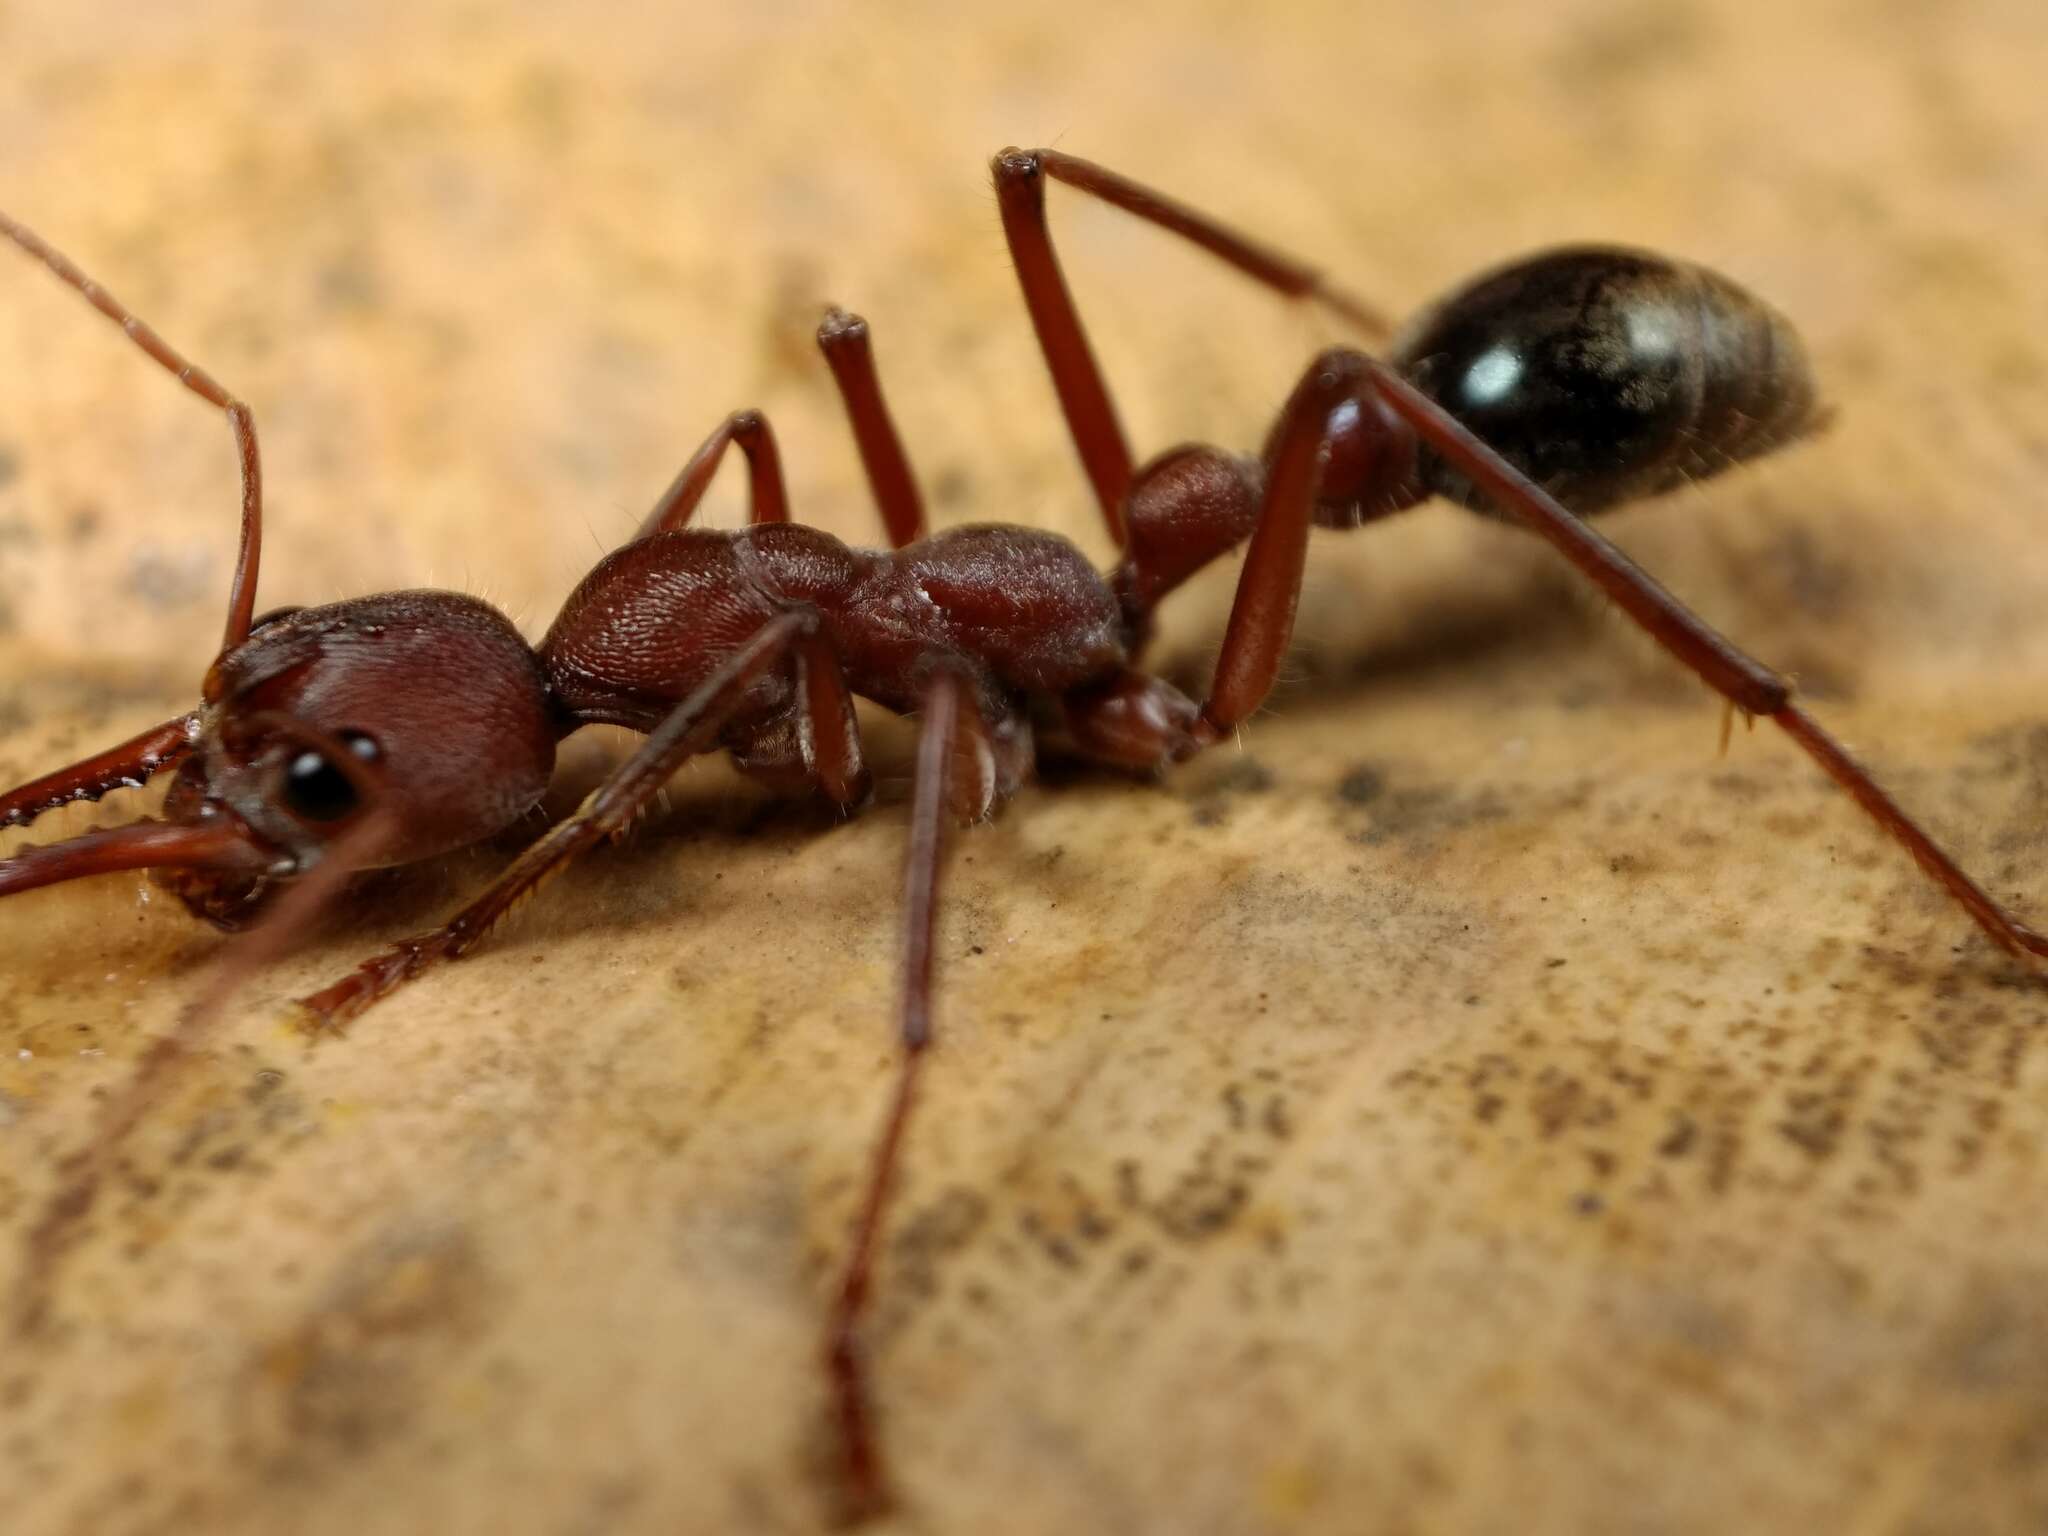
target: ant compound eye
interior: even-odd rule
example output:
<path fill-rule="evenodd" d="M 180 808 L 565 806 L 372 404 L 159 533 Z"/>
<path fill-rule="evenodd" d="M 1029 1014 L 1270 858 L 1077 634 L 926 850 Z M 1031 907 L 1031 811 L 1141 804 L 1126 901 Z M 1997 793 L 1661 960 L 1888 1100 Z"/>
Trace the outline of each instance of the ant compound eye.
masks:
<path fill-rule="evenodd" d="M 354 785 L 344 773 L 318 751 L 306 750 L 293 755 L 286 768 L 283 791 L 287 807 L 302 820 L 319 823 L 338 821 L 357 807 L 358 796 Z"/>
<path fill-rule="evenodd" d="M 321 753 L 308 748 L 292 755 L 285 768 L 283 795 L 287 808 L 304 821 L 327 824 L 343 819 L 357 810 L 361 798 L 351 777 Z M 353 756 L 364 762 L 376 762 L 382 753 L 374 739 L 361 732 L 345 731 L 338 734 Z"/>

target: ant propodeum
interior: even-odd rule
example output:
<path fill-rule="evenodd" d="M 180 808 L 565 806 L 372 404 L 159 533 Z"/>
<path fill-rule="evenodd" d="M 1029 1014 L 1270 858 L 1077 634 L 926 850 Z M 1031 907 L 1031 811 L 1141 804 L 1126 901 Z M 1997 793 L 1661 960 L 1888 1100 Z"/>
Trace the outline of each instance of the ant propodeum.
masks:
<path fill-rule="evenodd" d="M 877 1246 L 933 1025 L 936 915 L 948 823 L 992 817 L 1030 776 L 1041 745 L 1119 770 L 1156 774 L 1231 736 L 1271 690 L 1289 643 L 1311 527 L 1351 530 L 1440 495 L 1528 526 L 1733 708 L 1778 724 L 2006 950 L 2041 957 L 2048 941 L 2009 914 L 1941 849 L 1795 700 L 1787 681 L 1736 649 L 1581 519 L 1799 440 L 1824 419 L 1804 351 L 1788 321 L 1727 279 L 1685 262 L 1613 247 L 1559 249 L 1508 264 L 1461 287 L 1406 327 L 1381 358 L 1345 347 L 1323 351 L 1301 376 L 1258 454 L 1186 445 L 1136 466 L 1052 249 L 1044 184 L 1053 177 L 1188 238 L 1260 282 L 1376 332 L 1377 317 L 1309 269 L 1103 168 L 1058 152 L 1007 150 L 993 164 L 1003 226 L 1063 413 L 1121 558 L 1106 575 L 1055 534 L 999 524 L 926 531 L 921 498 L 881 396 L 863 321 L 833 311 L 817 334 L 842 394 L 891 547 L 869 552 L 790 520 L 775 440 L 758 412 L 735 413 L 693 455 L 632 539 L 597 563 L 536 647 L 482 600 L 448 591 L 404 591 L 256 616 L 262 513 L 257 435 L 249 409 L 33 233 L 1 215 L 0 230 L 84 295 L 184 386 L 228 415 L 242 461 L 241 543 L 222 648 L 205 673 L 198 708 L 0 797 L 0 827 L 170 773 L 162 814 L 0 857 L 0 896 L 89 875 L 144 868 L 208 922 L 238 927 L 312 872 L 417 861 L 494 835 L 531 811 L 549 784 L 559 741 L 587 724 L 626 725 L 647 738 L 592 794 L 447 923 L 387 950 L 299 1005 L 312 1027 L 334 1028 L 442 961 L 462 956 L 568 859 L 628 826 L 687 757 L 718 749 L 774 789 L 858 809 L 870 794 L 853 697 L 920 718 L 902 905 L 901 1067 L 830 1313 L 824 1346 L 851 1508 L 877 1508 L 887 1491 L 861 1343 Z M 1200 703 L 1139 668 L 1157 605 L 1188 576 L 1248 543 L 1212 684 Z M 724 452 L 736 443 L 750 467 L 751 520 L 736 532 L 687 526 Z M 89 1182 L 39 1230 L 46 1234 L 91 1201 Z"/>

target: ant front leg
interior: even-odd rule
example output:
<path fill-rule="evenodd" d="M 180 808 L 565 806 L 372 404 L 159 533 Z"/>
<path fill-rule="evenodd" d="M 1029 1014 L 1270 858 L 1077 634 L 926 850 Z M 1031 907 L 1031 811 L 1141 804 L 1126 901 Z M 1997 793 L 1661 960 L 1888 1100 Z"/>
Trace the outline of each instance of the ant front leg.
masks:
<path fill-rule="evenodd" d="M 834 308 L 828 312 L 817 332 L 817 342 L 829 365 L 847 411 L 867 478 L 892 545 L 900 548 L 923 536 L 926 527 L 923 501 L 881 391 L 865 319 Z M 737 444 L 748 461 L 750 480 L 750 524 L 789 522 L 790 512 L 778 445 L 763 413 L 744 409 L 729 416 L 692 455 L 628 542 L 687 527 L 730 445 Z"/>
<path fill-rule="evenodd" d="M 689 459 L 637 529 L 629 543 L 686 527 L 716 472 L 729 445 L 737 443 L 748 462 L 750 486 L 750 523 L 787 523 L 790 515 L 780 456 L 772 430 L 762 412 L 750 409 L 734 412 L 721 423 Z"/>
<path fill-rule="evenodd" d="M 368 961 L 343 980 L 299 1002 L 309 1028 L 331 1031 L 436 963 L 465 955 L 521 902 L 577 856 L 605 838 L 619 836 L 687 758 L 710 747 L 752 684 L 816 630 L 817 620 L 811 613 L 790 611 L 773 616 L 691 693 L 572 815 L 531 845 L 476 899 L 440 927 L 403 942 Z"/>

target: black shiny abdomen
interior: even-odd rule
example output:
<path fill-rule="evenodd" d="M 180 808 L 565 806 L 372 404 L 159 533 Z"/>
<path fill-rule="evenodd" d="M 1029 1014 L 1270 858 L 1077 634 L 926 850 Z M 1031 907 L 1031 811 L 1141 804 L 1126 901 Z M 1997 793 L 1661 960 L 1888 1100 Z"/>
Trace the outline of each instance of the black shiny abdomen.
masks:
<path fill-rule="evenodd" d="M 1394 367 L 1572 509 L 1588 513 L 1674 488 L 1775 448 L 1817 425 L 1815 389 L 1804 349 L 1788 321 L 1735 283 L 1701 267 L 1629 248 L 1581 247 L 1549 251 L 1483 274 L 1412 321 L 1390 350 Z M 1465 478 L 1432 458 L 1423 467 L 1430 491 L 1479 507 Z"/>

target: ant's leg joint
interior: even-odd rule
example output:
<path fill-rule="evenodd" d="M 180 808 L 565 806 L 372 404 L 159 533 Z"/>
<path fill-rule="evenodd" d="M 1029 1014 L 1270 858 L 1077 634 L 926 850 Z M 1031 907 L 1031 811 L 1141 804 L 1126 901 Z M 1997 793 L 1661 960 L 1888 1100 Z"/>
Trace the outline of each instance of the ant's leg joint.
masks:
<path fill-rule="evenodd" d="M 1042 181 L 1044 173 L 1039 151 L 1023 150 L 1011 145 L 998 153 L 991 159 L 991 171 L 999 184 L 1015 184 Z"/>
<path fill-rule="evenodd" d="M 1774 717 L 1782 713 L 1791 703 L 1793 692 L 1791 684 L 1782 678 L 1773 677 L 1759 684 L 1750 697 L 1737 701 L 1737 706 L 1750 716 Z"/>
<path fill-rule="evenodd" d="M 829 351 L 834 346 L 848 342 L 857 342 L 866 337 L 869 328 L 864 316 L 846 310 L 835 304 L 828 307 L 817 328 L 816 337 L 818 344 Z"/>
<path fill-rule="evenodd" d="M 1312 365 L 1319 386 L 1326 390 L 1355 390 L 1370 377 L 1368 359 L 1356 349 L 1340 345 L 1326 348 L 1317 355 Z"/>

